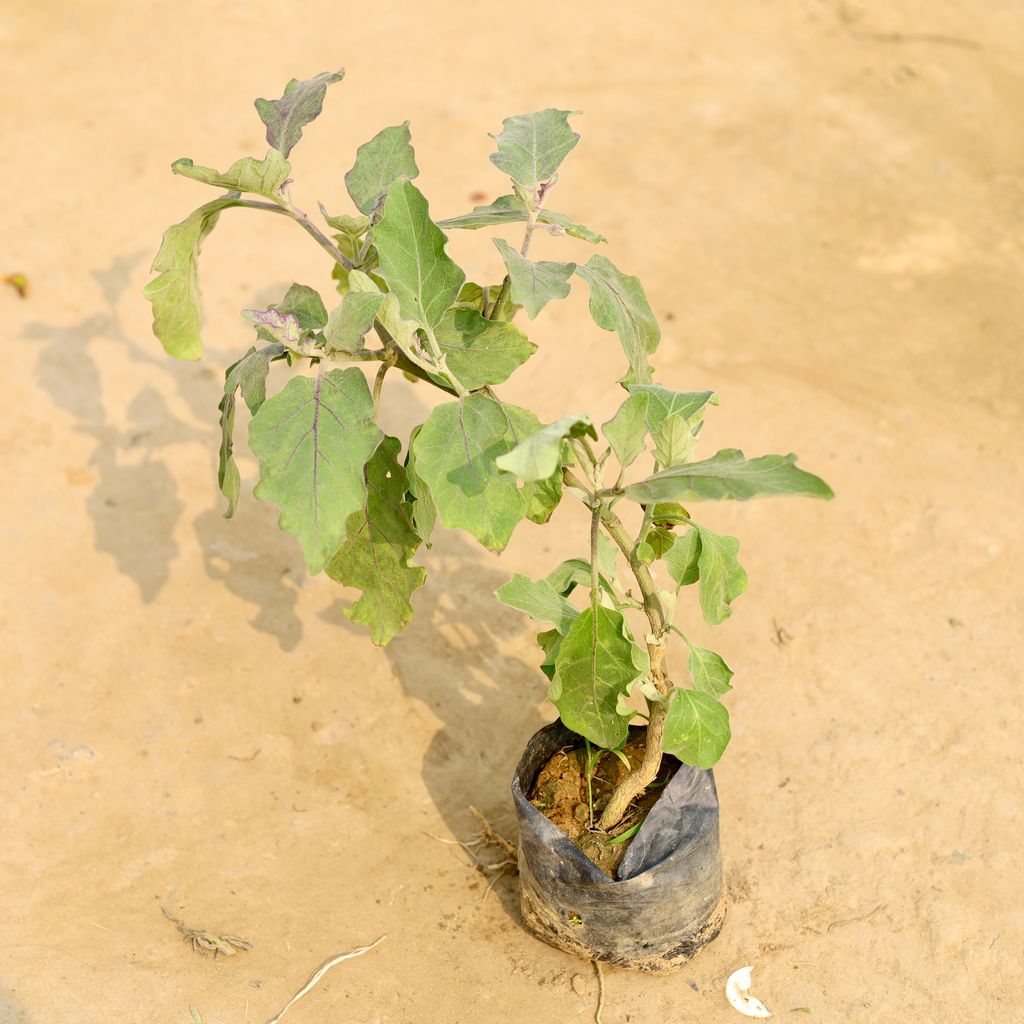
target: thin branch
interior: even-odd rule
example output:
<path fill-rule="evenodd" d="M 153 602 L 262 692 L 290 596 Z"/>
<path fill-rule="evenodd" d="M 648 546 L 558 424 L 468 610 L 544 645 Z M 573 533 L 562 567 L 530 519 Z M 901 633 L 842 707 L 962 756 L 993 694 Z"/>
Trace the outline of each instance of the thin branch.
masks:
<path fill-rule="evenodd" d="M 239 205 L 243 207 L 281 214 L 289 217 L 294 220 L 315 239 L 318 243 L 332 258 L 336 263 L 349 270 L 355 269 L 355 264 L 347 257 L 341 251 L 313 222 L 309 216 L 289 202 L 263 202 L 249 199 L 239 201 Z"/>

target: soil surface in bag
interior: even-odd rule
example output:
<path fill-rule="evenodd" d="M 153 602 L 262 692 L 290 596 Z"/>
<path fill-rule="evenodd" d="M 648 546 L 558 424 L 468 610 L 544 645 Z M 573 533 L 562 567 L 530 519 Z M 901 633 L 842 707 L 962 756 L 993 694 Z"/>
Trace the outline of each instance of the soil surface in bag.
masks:
<path fill-rule="evenodd" d="M 611 751 L 592 751 L 599 759 L 593 764 L 589 796 L 587 781 L 587 751 L 582 747 L 561 749 L 542 767 L 529 792 L 529 800 L 537 809 L 572 840 L 591 861 L 612 879 L 633 837 L 621 838 L 636 831 L 658 799 L 664 787 L 676 772 L 677 762 L 668 756 L 664 758 L 656 780 L 647 790 L 632 802 L 621 820 L 607 834 L 593 828 L 617 786 L 642 762 L 646 749 L 646 734 L 641 734 L 628 742 L 621 752 L 628 762 L 629 767 Z"/>

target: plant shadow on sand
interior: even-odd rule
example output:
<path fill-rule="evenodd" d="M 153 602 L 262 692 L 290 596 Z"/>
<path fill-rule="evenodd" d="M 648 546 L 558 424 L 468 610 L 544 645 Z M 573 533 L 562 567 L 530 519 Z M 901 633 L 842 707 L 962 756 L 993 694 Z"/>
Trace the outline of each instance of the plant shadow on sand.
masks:
<path fill-rule="evenodd" d="M 92 441 L 87 473 L 69 473 L 70 484 L 95 482 L 85 504 L 93 525 L 96 549 L 113 557 L 118 571 L 133 581 L 144 604 L 154 603 L 170 578 L 171 563 L 181 554 L 174 533 L 186 506 L 178 494 L 178 484 L 163 455 L 172 446 L 194 442 L 206 452 L 215 451 L 219 441 L 217 405 L 221 392 L 219 373 L 210 366 L 167 359 L 151 336 L 138 343 L 124 329 L 119 310 L 129 300 L 147 255 L 140 252 L 116 259 L 92 275 L 102 296 L 103 307 L 71 325 L 28 322 L 21 336 L 40 345 L 36 366 L 36 382 L 55 404 L 73 418 L 75 430 Z M 274 509 L 251 501 L 233 524 L 225 522 L 218 507 L 202 512 L 193 523 L 207 574 L 248 604 L 257 605 L 252 627 L 273 635 L 284 650 L 294 649 L 302 637 L 302 625 L 295 612 L 297 586 L 305 573 L 300 559 L 287 544 L 277 543 Z M 138 373 L 139 388 L 126 407 L 126 424 L 119 426 L 104 398 L 101 365 L 96 349 L 113 347 Z M 175 401 L 183 403 L 190 416 L 184 420 L 170 412 L 164 390 L 169 386 Z M 211 361 L 224 366 L 231 358 L 215 351 Z M 281 289 L 269 289 L 267 303 L 279 297 Z M 243 352 L 246 340 L 241 330 L 237 348 Z"/>
<path fill-rule="evenodd" d="M 529 737 L 546 722 L 536 707 L 547 683 L 539 669 L 512 653 L 523 630 L 522 617 L 496 602 L 492 593 L 509 578 L 507 573 L 486 565 L 483 554 L 461 535 L 438 531 L 432 551 L 417 560 L 429 563 L 427 584 L 414 595 L 415 616 L 405 630 L 382 650 L 406 695 L 426 705 L 444 723 L 431 741 L 423 759 L 422 778 L 432 800 L 454 837 L 465 841 L 480 830 L 468 808 L 476 806 L 500 833 L 515 842 L 516 828 L 510 792 L 512 774 Z M 518 889 L 513 873 L 509 873 L 492 888 L 510 917 L 521 925 Z M 328 622 L 342 624 L 365 638 L 366 632 L 343 617 L 344 600 L 338 599 L 322 616 Z M 482 854 L 482 861 L 501 861 L 505 855 L 498 850 Z"/>

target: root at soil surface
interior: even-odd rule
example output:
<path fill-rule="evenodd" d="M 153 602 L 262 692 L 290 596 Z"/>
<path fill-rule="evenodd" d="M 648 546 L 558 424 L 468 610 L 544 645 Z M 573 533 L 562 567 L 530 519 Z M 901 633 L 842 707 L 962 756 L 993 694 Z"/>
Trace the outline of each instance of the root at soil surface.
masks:
<path fill-rule="evenodd" d="M 645 736 L 628 741 L 622 752 L 629 762 L 629 768 L 612 752 L 603 752 L 594 768 L 591 783 L 593 802 L 593 817 L 589 807 L 586 768 L 586 753 L 584 749 L 564 749 L 552 756 L 539 772 L 528 794 L 531 804 L 578 845 L 582 852 L 606 874 L 613 878 L 631 839 L 615 843 L 615 839 L 642 822 L 653 806 L 671 775 L 671 767 L 664 762 L 655 784 L 632 803 L 621 821 L 608 833 L 592 827 L 617 786 L 642 762 L 646 748 Z"/>

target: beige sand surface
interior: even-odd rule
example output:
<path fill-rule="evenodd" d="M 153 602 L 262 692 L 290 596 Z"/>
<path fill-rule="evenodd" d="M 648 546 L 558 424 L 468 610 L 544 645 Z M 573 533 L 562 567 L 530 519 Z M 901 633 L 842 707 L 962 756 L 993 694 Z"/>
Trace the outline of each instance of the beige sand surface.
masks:
<path fill-rule="evenodd" d="M 1024 202 L 1024 11 L 1016 0 L 908 0 L 642 3 L 340 2 L 7 0 L 0 7 L 4 198 L 0 214 L 0 270 L 28 273 L 31 297 L 0 289 L 5 359 L 0 381 L 4 540 L 1 550 L 0 1019 L 4 1024 L 171 1022 L 265 1022 L 326 956 L 387 934 L 381 947 L 332 971 L 289 1021 L 373 1024 L 591 1021 L 597 998 L 593 972 L 521 931 L 511 878 L 491 892 L 451 849 L 426 837 L 472 835 L 471 802 L 510 832 L 509 776 L 525 738 L 548 717 L 529 624 L 489 596 L 514 569 L 540 575 L 585 535 L 581 514 L 566 506 L 549 531 L 526 525 L 499 561 L 456 536 L 435 545 L 413 626 L 384 653 L 346 622 L 335 584 L 306 577 L 296 544 L 273 529 L 274 511 L 247 496 L 234 523 L 223 521 L 214 479 L 218 377 L 250 336 L 237 310 L 275 299 L 292 279 L 330 287 L 320 251 L 287 222 L 231 211 L 203 252 L 209 362 L 174 365 L 158 351 L 140 293 L 160 232 L 208 197 L 204 187 L 169 175 L 169 161 L 185 154 L 217 167 L 265 148 L 251 99 L 277 95 L 286 79 L 344 65 L 349 72 L 294 155 L 299 200 L 340 210 L 353 150 L 381 127 L 411 117 L 424 186 L 439 216 L 504 186 L 486 158 L 503 115 L 551 105 L 582 109 L 583 141 L 564 168 L 557 205 L 610 235 L 609 256 L 642 277 L 664 327 L 658 376 L 675 387 L 719 389 L 706 445 L 798 453 L 836 487 L 838 501 L 707 507 L 707 523 L 740 535 L 752 587 L 714 641 L 736 667 L 733 746 L 718 772 L 731 911 L 721 938 L 679 975 L 656 981 L 609 971 L 605 1024 L 739 1021 L 721 993 L 726 975 L 747 963 L 776 1019 L 907 1023 L 1021 1021 L 1022 966 L 1021 468 Z M 607 418 L 622 365 L 615 338 L 587 325 L 580 290 L 532 329 L 542 349 L 507 391 L 548 419 L 573 407 Z M 217 962 L 193 954 L 159 911 L 166 904 L 193 925 L 248 937 L 255 949 Z M 425 414 L 423 389 L 394 388 L 385 413 L 401 429 Z M 452 242 L 473 275 L 495 264 L 489 241 L 477 234 Z M 538 256 L 585 254 L 584 245 L 543 238 Z"/>

